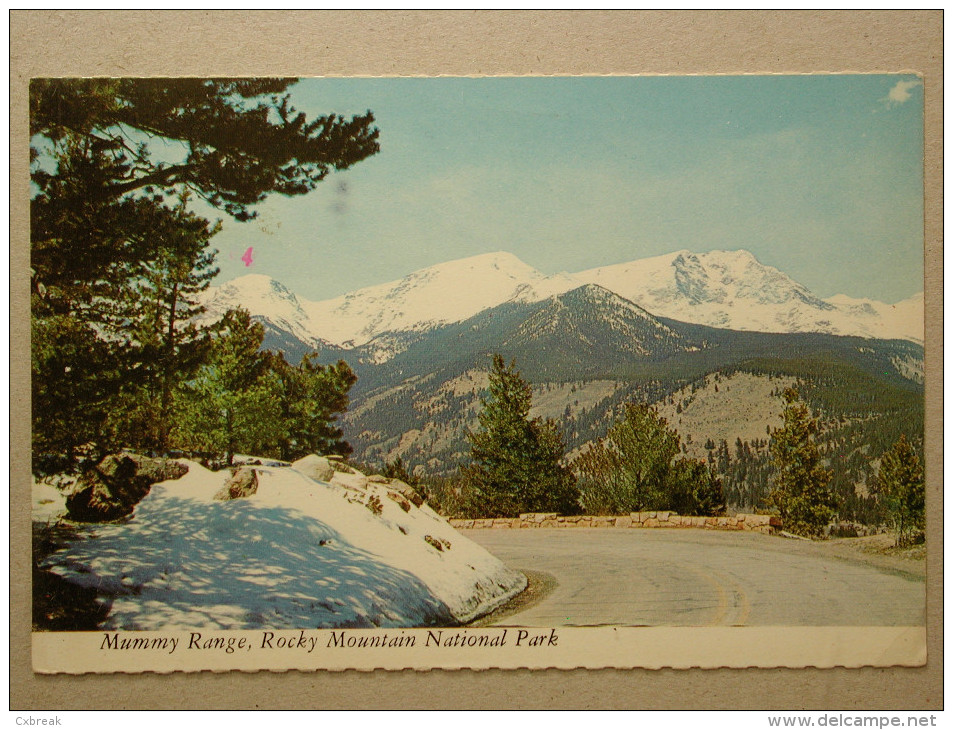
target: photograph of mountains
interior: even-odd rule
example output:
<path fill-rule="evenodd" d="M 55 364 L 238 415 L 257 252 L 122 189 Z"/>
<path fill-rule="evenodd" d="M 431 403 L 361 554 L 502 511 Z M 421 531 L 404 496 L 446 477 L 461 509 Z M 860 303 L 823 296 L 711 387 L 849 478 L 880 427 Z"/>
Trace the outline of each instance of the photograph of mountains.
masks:
<path fill-rule="evenodd" d="M 534 388 L 534 415 L 556 418 L 571 451 L 603 436 L 624 403 L 636 400 L 658 406 L 688 441 L 684 448 L 703 458 L 726 442 L 730 459 L 761 468 L 760 481 L 731 480 L 735 506 L 753 508 L 768 496 L 766 427 L 780 425 L 780 384 L 797 381 L 832 423 L 825 435 L 853 509 L 850 519 L 867 517 L 865 500 L 855 488 L 871 479 L 871 468 L 852 452 L 887 442 L 922 423 L 923 293 L 894 304 L 836 296 L 823 300 L 773 267 L 763 265 L 750 253 L 743 250 L 696 254 L 686 251 L 576 273 L 546 276 L 508 253 L 496 252 L 431 266 L 397 280 L 316 303 L 299 297 L 265 274 L 249 274 L 208 290 L 203 303 L 212 319 L 239 305 L 264 326 L 264 347 L 282 352 L 293 361 L 312 351 L 347 361 L 357 375 L 349 407 L 340 421 L 359 461 L 381 464 L 397 460 L 423 474 L 451 474 L 468 455 L 467 429 L 475 429 L 481 394 L 487 387 L 491 352 L 515 360 Z M 752 408 L 757 408 L 762 422 L 752 423 Z"/>
<path fill-rule="evenodd" d="M 302 628 L 462 625 L 534 597 L 511 621 L 641 625 L 850 624 L 917 625 L 923 623 L 924 472 L 923 87 L 915 74 L 795 76 L 208 79 L 33 79 L 30 88 L 34 626 L 36 630 Z M 620 556 L 650 548 L 662 556 L 625 561 L 710 577 L 655 604 L 649 587 L 623 613 L 604 615 L 571 584 L 582 571 L 558 560 L 563 539 L 621 541 L 590 553 Z M 875 578 L 846 577 L 840 602 L 821 615 L 784 591 L 810 591 L 837 554 Z M 740 546 L 751 555 L 803 556 L 776 588 L 720 554 Z M 512 527 L 576 527 L 574 538 Z"/>

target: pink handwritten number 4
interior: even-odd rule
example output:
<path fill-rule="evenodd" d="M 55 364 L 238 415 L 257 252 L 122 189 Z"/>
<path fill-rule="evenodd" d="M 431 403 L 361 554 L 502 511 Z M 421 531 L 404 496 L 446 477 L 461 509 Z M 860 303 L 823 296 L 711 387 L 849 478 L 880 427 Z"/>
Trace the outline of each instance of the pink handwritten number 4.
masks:
<path fill-rule="evenodd" d="M 253 253 L 253 247 L 249 247 L 245 252 L 241 258 L 244 263 L 246 267 L 250 267 L 253 262 L 252 251 Z"/>

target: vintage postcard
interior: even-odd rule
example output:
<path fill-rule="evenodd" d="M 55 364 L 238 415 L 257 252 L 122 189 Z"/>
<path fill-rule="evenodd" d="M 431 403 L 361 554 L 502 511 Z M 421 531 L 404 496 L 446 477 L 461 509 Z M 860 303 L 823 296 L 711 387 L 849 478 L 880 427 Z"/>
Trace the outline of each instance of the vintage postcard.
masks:
<path fill-rule="evenodd" d="M 193 672 L 231 670 L 922 666 L 926 661 L 923 79 L 915 73 L 892 74 L 374 78 L 35 77 L 30 80 L 30 263 L 32 423 L 33 670 L 39 673 Z"/>

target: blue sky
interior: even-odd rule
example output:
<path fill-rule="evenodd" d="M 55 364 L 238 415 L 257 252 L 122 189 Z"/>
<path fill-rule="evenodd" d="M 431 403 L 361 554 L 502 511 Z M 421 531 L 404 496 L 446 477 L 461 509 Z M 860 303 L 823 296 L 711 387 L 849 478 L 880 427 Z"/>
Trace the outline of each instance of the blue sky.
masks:
<path fill-rule="evenodd" d="M 375 112 L 382 152 L 347 171 L 333 174 L 310 195 L 291 198 L 273 197 L 259 207 L 259 219 L 243 224 L 228 220 L 213 244 L 219 250 L 220 282 L 250 272 L 268 274 L 309 299 L 329 298 L 362 286 L 392 280 L 430 264 L 502 249 L 546 273 L 569 272 L 686 249 L 697 251 L 745 248 L 825 297 L 838 293 L 893 302 L 923 290 L 922 86 L 915 75 L 829 76 L 304 79 L 291 89 L 296 107 L 310 114 Z M 251 245 L 255 262 L 247 268 L 240 258 Z"/>

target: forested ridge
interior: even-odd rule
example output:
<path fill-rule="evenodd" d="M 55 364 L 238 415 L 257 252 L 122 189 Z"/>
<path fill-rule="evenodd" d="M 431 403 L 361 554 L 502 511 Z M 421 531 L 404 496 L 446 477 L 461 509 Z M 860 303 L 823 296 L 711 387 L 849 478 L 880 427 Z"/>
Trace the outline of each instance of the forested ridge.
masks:
<path fill-rule="evenodd" d="M 596 379 L 610 383 L 609 392 L 596 403 L 582 402 L 567 394 L 564 411 L 553 415 L 570 455 L 605 435 L 629 403 L 670 403 L 679 391 L 703 388 L 711 378 L 744 373 L 797 383 L 801 395 L 822 424 L 817 438 L 822 459 L 832 471 L 831 487 L 838 499 L 838 516 L 844 520 L 875 523 L 885 518 L 875 494 L 879 457 L 903 434 L 922 454 L 923 432 L 923 384 L 900 375 L 894 363 L 900 358 L 922 359 L 922 348 L 914 343 L 817 334 L 773 334 L 726 331 L 669 321 L 664 322 L 683 347 L 677 350 L 652 353 L 625 362 L 591 357 L 533 349 L 528 346 L 508 347 L 507 329 L 496 320 L 503 355 L 515 357 L 538 396 L 554 388 L 584 389 Z M 418 350 L 415 345 L 384 366 L 356 365 L 362 376 L 352 412 L 345 417 L 345 428 L 359 458 L 372 462 L 401 457 L 411 470 L 448 478 L 467 457 L 466 430 L 473 427 L 479 410 L 480 387 L 460 390 L 445 385 L 485 369 L 489 357 L 480 351 L 490 340 L 481 335 L 471 349 L 466 336 L 473 324 L 464 323 L 429 334 L 429 343 Z M 722 483 L 726 504 L 733 509 L 769 509 L 774 473 L 769 450 L 770 431 L 764 423 L 762 438 L 713 439 L 703 456 Z M 548 378 L 582 360 L 576 377 Z M 518 305 L 507 305 L 504 315 L 518 322 Z M 773 389 L 777 413 L 781 413 L 781 384 Z M 427 353 L 440 353 L 433 368 L 425 368 Z M 688 451 L 693 434 L 683 434 L 682 450 Z M 731 410 L 731 394 L 724 392 L 724 409 Z M 695 436 L 696 446 L 707 438 Z"/>

